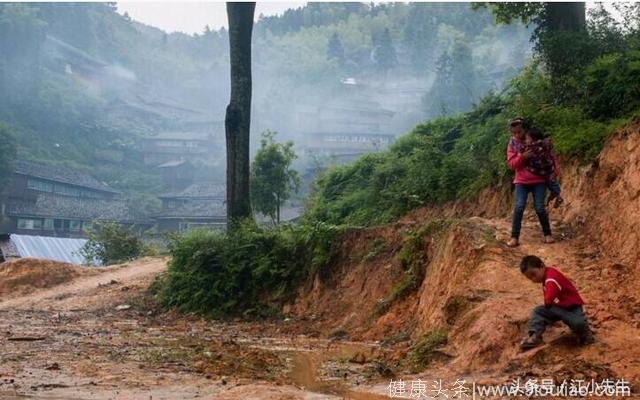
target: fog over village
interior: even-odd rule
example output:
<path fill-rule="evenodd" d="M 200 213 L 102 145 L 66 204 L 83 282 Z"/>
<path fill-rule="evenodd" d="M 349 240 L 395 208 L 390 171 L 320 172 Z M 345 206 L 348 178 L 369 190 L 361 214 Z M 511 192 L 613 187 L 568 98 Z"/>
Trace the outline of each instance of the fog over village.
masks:
<path fill-rule="evenodd" d="M 100 2 L 0 2 L 0 399 L 122 399 L 329 400 L 637 397 L 640 375 L 640 201 L 640 3 L 530 2 Z"/>

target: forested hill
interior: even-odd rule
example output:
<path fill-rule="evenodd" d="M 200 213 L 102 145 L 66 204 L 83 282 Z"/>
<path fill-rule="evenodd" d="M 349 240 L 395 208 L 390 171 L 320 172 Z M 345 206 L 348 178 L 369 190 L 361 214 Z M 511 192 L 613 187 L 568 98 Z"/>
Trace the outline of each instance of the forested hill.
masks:
<path fill-rule="evenodd" d="M 0 9 L 0 121 L 17 139 L 19 157 L 79 167 L 129 194 L 154 193 L 160 184 L 156 171 L 142 166 L 139 138 L 162 132 L 184 129 L 184 121 L 203 120 L 221 121 L 228 98 L 228 39 L 226 30 L 215 31 L 204 27 L 201 34 L 166 33 L 119 14 L 114 3 L 2 3 Z M 464 111 L 490 90 L 497 90 L 525 64 L 530 51 L 529 30 L 520 25 L 496 26 L 487 10 L 473 11 L 468 3 L 369 4 L 355 3 L 310 3 L 304 7 L 287 11 L 281 16 L 261 17 L 256 25 L 254 39 L 254 139 L 265 129 L 279 130 L 284 137 L 303 142 L 295 113 L 296 105 L 315 106 L 327 100 L 347 77 L 367 84 L 376 91 L 375 102 L 396 113 L 390 129 L 396 135 L 433 116 Z M 222 166 L 210 174 L 223 177 Z M 398 98 L 410 92 L 413 98 Z"/>

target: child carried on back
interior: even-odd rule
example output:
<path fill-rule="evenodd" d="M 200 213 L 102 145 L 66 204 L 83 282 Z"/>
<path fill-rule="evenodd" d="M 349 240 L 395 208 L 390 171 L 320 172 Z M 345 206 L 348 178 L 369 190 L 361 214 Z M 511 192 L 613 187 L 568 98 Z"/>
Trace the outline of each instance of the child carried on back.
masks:
<path fill-rule="evenodd" d="M 548 204 L 555 199 L 554 208 L 558 207 L 562 204 L 563 200 L 560 195 L 561 189 L 557 177 L 557 168 L 552 144 L 550 138 L 544 136 L 541 131 L 533 127 L 526 130 L 526 140 L 524 145 L 520 148 L 520 152 L 523 153 L 530 151 L 532 155 L 526 162 L 526 168 L 531 172 L 537 175 L 544 177 L 545 181 L 550 193 L 547 203 Z"/>

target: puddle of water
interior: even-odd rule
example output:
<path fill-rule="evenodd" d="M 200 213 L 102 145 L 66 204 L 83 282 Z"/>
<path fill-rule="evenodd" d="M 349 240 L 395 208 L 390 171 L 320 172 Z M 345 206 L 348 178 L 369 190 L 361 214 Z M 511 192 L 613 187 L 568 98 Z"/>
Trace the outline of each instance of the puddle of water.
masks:
<path fill-rule="evenodd" d="M 350 344 L 339 344 L 336 348 L 325 350 L 297 351 L 292 353 L 292 357 L 293 367 L 289 377 L 296 386 L 301 387 L 305 390 L 318 393 L 333 395 L 352 400 L 378 400 L 389 399 L 389 397 L 374 393 L 353 390 L 346 382 L 339 380 L 322 380 L 320 368 L 322 363 L 333 358 L 344 359 L 348 359 L 358 352 L 368 354 L 373 347 L 360 344 L 348 343 Z"/>

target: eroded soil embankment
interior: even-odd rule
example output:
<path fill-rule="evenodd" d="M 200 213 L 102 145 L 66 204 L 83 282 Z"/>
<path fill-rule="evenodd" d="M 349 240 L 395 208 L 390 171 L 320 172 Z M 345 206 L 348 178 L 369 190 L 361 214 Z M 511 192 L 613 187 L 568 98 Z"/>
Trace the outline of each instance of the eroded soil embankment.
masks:
<path fill-rule="evenodd" d="M 391 379 L 438 378 L 452 381 L 460 377 L 479 382 L 501 382 L 515 378 L 598 379 L 605 377 L 624 378 L 637 385 L 640 368 L 640 287 L 636 227 L 639 216 L 640 136 L 636 125 L 614 134 L 594 166 L 564 168 L 565 207 L 552 213 L 558 244 L 543 245 L 533 213 L 527 215 L 520 248 L 512 250 L 502 244 L 508 229 L 508 194 L 507 190 L 483 191 L 476 214 L 469 201 L 433 209 L 422 209 L 389 226 L 351 232 L 345 237 L 334 265 L 321 271 L 285 310 L 290 319 L 265 323 L 223 323 L 159 312 L 145 291 L 153 279 L 166 268 L 165 259 L 148 259 L 108 270 L 96 276 L 74 276 L 53 287 L 37 289 L 26 297 L 16 294 L 0 299 L 0 395 L 75 399 L 140 398 L 300 399 L 327 398 L 380 399 Z M 540 288 L 523 279 L 515 266 L 523 254 L 537 254 L 566 272 L 582 291 L 599 342 L 586 348 L 578 347 L 563 326 L 554 326 L 548 333 L 545 346 L 521 355 L 516 349 L 531 307 L 540 302 Z M 427 338 L 433 345 L 415 348 Z"/>
<path fill-rule="evenodd" d="M 440 347 L 426 375 L 443 367 L 449 376 L 480 376 L 493 382 L 520 376 L 563 379 L 622 377 L 637 383 L 640 376 L 640 334 L 640 286 L 637 265 L 640 255 L 637 225 L 640 219 L 640 125 L 636 123 L 618 131 L 611 137 L 595 163 L 588 166 L 565 166 L 563 181 L 565 206 L 550 211 L 558 243 L 543 245 L 534 214 L 528 210 L 521 246 L 514 250 L 503 246 L 509 231 L 509 216 L 492 207 L 510 208 L 504 191 L 483 192 L 489 197 L 483 204 L 483 198 L 476 199 L 487 218 L 466 217 L 473 209 L 473 201 L 460 201 L 450 207 L 418 210 L 396 224 L 350 233 L 345 239 L 333 267 L 315 277 L 286 311 L 306 319 L 323 335 L 344 334 L 356 339 L 379 340 L 388 343 L 405 344 L 405 352 L 398 351 L 396 366 L 412 355 L 411 345 L 426 335 L 447 333 L 447 345 Z M 559 325 L 550 330 L 545 348 L 521 355 L 516 347 L 524 331 L 530 309 L 541 302 L 541 289 L 524 279 L 515 266 L 525 254 L 537 254 L 551 265 L 556 265 L 575 281 L 587 303 L 586 308 L 597 334 L 598 344 L 584 348 L 577 347 L 567 329 Z M 419 282 L 410 290 L 402 290 L 415 270 L 411 262 L 420 264 Z M 416 258 L 407 257 L 407 247 L 418 236 L 418 246 L 412 249 L 421 255 Z M 434 219 L 441 221 L 444 229 L 433 231 Z"/>

